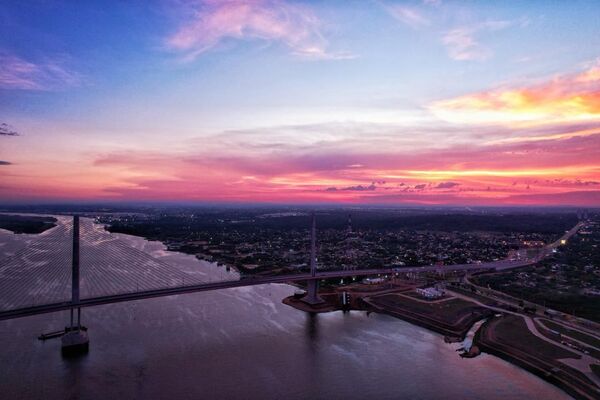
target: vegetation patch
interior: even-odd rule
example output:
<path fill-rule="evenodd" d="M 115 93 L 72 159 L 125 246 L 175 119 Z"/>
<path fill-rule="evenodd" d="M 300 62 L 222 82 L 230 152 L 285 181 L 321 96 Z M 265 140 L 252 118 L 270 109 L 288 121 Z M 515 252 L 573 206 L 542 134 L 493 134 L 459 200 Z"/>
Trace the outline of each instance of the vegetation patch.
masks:
<path fill-rule="evenodd" d="M 0 214 L 0 229 L 5 229 L 17 234 L 25 233 L 28 234 L 37 234 L 42 232 L 55 226 L 56 219 L 51 217 L 14 215 L 8 215 Z"/>
<path fill-rule="evenodd" d="M 578 355 L 561 347 L 553 345 L 531 333 L 528 328 L 523 318 L 515 315 L 506 315 L 499 320 L 495 325 L 494 330 L 494 335 L 497 340 L 503 343 L 508 344 L 520 350 L 537 357 L 550 360 L 556 360 L 564 358 L 580 358 Z"/>
<path fill-rule="evenodd" d="M 600 245 L 600 220 L 597 216 L 594 220 L 587 222 L 585 226 L 563 246 L 558 247 L 556 253 L 534 266 L 495 274 L 482 274 L 473 278 L 473 282 L 481 286 L 504 292 L 512 296 L 542 305 L 549 308 L 595 321 L 600 323 Z"/>
<path fill-rule="evenodd" d="M 473 303 L 460 299 L 453 299 L 441 302 L 430 302 L 413 300 L 402 295 L 394 294 L 387 294 L 374 297 L 373 299 L 377 304 L 394 309 L 405 309 L 415 313 L 427 316 L 452 324 L 459 320 L 474 314 L 485 309 Z"/>

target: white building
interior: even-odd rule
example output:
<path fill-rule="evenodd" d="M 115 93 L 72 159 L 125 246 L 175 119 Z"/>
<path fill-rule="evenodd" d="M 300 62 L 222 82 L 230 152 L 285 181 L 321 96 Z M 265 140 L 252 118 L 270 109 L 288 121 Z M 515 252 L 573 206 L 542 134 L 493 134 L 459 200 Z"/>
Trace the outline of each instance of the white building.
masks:
<path fill-rule="evenodd" d="M 442 297 L 444 294 L 444 292 L 433 287 L 428 287 L 430 288 L 417 288 L 416 291 L 418 294 L 426 298 L 430 299 L 434 299 Z"/>

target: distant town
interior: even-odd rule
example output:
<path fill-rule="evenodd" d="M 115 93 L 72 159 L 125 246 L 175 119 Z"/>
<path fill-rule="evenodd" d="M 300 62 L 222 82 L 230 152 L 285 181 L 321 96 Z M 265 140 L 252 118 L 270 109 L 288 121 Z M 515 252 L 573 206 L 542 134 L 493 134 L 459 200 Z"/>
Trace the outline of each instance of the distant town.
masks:
<path fill-rule="evenodd" d="M 550 214 L 543 217 L 525 214 L 520 215 L 502 214 L 497 215 L 463 214 L 450 212 L 427 214 L 418 211 L 402 210 L 326 210 L 317 211 L 319 268 L 325 270 L 370 268 L 475 263 L 530 255 L 577 222 L 576 216 L 565 214 Z M 287 273 L 308 268 L 309 233 L 309 215 L 308 211 L 246 210 L 222 211 L 202 210 L 180 210 L 168 212 L 163 211 L 151 213 L 101 216 L 98 221 L 106 224 L 109 231 L 136 235 L 163 242 L 171 249 L 193 254 L 199 258 L 226 264 L 245 274 L 270 274 Z"/>

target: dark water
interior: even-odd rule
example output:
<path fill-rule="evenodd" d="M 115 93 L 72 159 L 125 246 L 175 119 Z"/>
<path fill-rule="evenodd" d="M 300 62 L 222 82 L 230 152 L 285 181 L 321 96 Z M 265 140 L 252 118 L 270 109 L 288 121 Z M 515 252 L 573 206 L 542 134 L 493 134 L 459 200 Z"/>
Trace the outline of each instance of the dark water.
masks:
<path fill-rule="evenodd" d="M 455 351 L 458 346 L 444 343 L 441 336 L 391 317 L 360 312 L 336 313 L 312 316 L 283 305 L 280 301 L 295 290 L 288 285 L 265 285 L 102 306 L 83 310 L 83 323 L 89 327 L 90 353 L 76 361 L 63 359 L 60 354 L 60 339 L 41 342 L 35 338 L 39 333 L 59 329 L 67 322 L 67 312 L 0 322 L 0 399 L 11 399 L 326 399 L 513 399 L 520 398 L 565 399 L 567 395 L 538 378 L 493 356 L 486 355 L 473 359 L 461 359 Z M 228 277 L 223 267 L 196 261 L 193 257 L 163 251 L 163 245 L 122 235 L 124 240 L 186 270 L 200 269 L 216 280 Z M 0 241 L 8 234 L 0 233 Z"/>

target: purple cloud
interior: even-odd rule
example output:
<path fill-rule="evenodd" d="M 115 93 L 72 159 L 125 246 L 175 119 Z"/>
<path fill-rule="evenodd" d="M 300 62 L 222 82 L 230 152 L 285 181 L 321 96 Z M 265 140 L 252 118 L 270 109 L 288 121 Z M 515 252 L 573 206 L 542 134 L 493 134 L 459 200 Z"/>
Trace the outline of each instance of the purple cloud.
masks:
<path fill-rule="evenodd" d="M 0 123 L 0 136 L 16 136 L 20 135 L 15 131 L 14 128 L 9 125 L 5 123 Z"/>
<path fill-rule="evenodd" d="M 459 183 L 450 181 L 448 182 L 442 182 L 438 184 L 435 188 L 438 189 L 447 189 L 455 187 L 460 185 Z"/>
<path fill-rule="evenodd" d="M 365 185 L 361 185 L 351 186 L 339 189 L 335 187 L 328 187 L 325 191 L 333 192 L 334 191 L 373 191 L 377 188 L 375 184 L 372 184 L 367 186 Z"/>
<path fill-rule="evenodd" d="M 52 60 L 46 60 L 42 62 L 36 63 L 26 60 L 15 55 L 0 51 L 0 89 L 15 90 L 35 90 L 39 91 L 58 90 L 72 86 L 76 86 L 80 84 L 81 80 L 78 74 L 67 69 L 62 59 Z"/>

